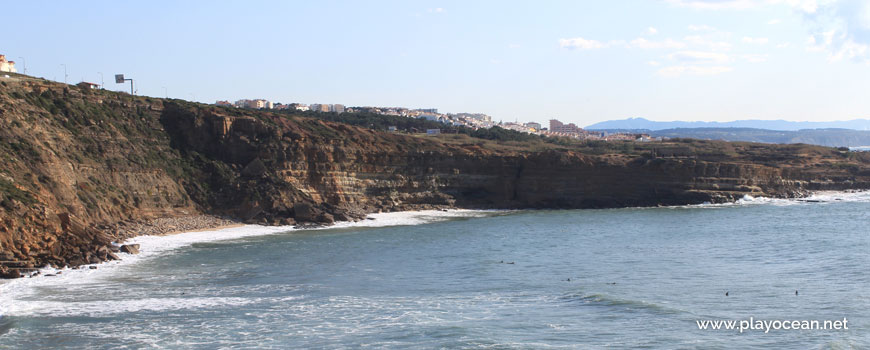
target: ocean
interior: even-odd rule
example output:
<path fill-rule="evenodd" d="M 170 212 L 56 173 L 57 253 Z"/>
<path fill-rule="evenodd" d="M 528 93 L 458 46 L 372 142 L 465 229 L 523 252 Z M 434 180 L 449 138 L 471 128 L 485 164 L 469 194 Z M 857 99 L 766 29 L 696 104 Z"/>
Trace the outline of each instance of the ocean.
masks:
<path fill-rule="evenodd" d="M 97 269 L 62 270 L 60 275 L 0 281 L 0 349 L 205 349 L 228 348 L 259 349 L 582 349 L 615 348 L 678 349 L 835 349 L 870 348 L 870 239 L 867 226 L 870 216 L 870 193 L 827 192 L 802 200 L 746 198 L 733 204 L 595 210 L 439 211 L 372 214 L 371 219 L 322 229 L 296 230 L 290 227 L 248 226 L 159 237 L 136 237 L 132 242 L 141 244 L 141 255 L 122 255 L 123 260 L 99 265 Z M 717 320 L 792 325 L 791 321 L 846 321 L 844 329 L 700 329 L 703 322 Z"/>

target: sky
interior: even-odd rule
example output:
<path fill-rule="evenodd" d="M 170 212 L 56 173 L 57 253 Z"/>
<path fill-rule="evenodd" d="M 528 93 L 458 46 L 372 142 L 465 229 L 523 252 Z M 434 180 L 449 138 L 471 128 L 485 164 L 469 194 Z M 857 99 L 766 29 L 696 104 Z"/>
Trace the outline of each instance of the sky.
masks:
<path fill-rule="evenodd" d="M 20 1 L 4 3 L 0 53 L 17 62 L 18 71 L 53 80 L 70 82 L 104 82 L 107 89 L 129 92 L 129 85 L 114 84 L 113 74 L 122 73 L 136 81 L 137 94 L 205 102 L 259 97 L 282 103 L 339 103 L 349 106 L 400 106 L 414 108 L 437 108 L 442 112 L 488 113 L 496 120 L 545 122 L 553 118 L 583 126 L 606 120 L 641 117 L 653 120 L 725 121 L 743 119 L 781 119 L 797 121 L 823 121 L 870 118 L 870 0 L 642 0 L 510 1 L 322 1 Z"/>

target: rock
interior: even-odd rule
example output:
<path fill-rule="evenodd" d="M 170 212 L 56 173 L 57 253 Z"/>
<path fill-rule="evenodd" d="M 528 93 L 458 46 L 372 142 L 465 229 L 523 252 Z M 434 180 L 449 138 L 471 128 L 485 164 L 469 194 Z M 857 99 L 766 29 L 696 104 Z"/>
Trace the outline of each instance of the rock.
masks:
<path fill-rule="evenodd" d="M 15 257 L 14 253 L 6 251 L 0 251 L 0 260 L 8 261 L 9 260 L 13 260 L 16 258 Z"/>
<path fill-rule="evenodd" d="M 317 217 L 318 211 L 311 204 L 305 203 L 295 203 L 293 209 L 296 222 L 315 222 Z"/>
<path fill-rule="evenodd" d="M 262 160 L 256 158 L 247 165 L 242 171 L 242 175 L 246 177 L 257 177 L 265 174 L 268 170 Z"/>
<path fill-rule="evenodd" d="M 333 224 L 335 221 L 334 216 L 328 213 L 323 213 L 318 216 L 317 221 L 322 223 Z"/>
<path fill-rule="evenodd" d="M 108 252 L 106 256 L 106 260 L 121 260 L 115 253 L 111 252 Z"/>
<path fill-rule="evenodd" d="M 132 244 L 128 245 L 123 245 L 120 247 L 120 251 L 125 253 L 132 254 L 139 254 L 139 249 L 140 245 L 138 244 Z"/>
<path fill-rule="evenodd" d="M 91 270 L 96 269 L 99 267 L 95 266 L 89 266 L 89 269 L 93 269 Z"/>
<path fill-rule="evenodd" d="M 351 217 L 344 213 L 338 212 L 340 213 L 335 213 L 334 218 L 335 221 L 352 221 L 352 219 Z"/>
<path fill-rule="evenodd" d="M 16 270 L 10 269 L 2 269 L 4 270 L 0 270 L 0 278 L 9 279 L 17 278 L 21 277 L 20 273 Z"/>

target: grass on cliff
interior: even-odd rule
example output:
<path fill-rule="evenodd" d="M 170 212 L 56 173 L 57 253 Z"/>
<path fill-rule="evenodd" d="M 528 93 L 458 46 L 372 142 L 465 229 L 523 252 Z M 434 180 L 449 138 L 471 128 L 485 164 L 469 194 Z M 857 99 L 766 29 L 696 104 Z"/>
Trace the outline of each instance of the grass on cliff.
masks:
<path fill-rule="evenodd" d="M 12 182 L 2 178 L 0 178 L 0 206 L 9 209 L 13 209 L 13 200 L 18 201 L 28 206 L 33 205 L 36 201 L 31 194 L 16 187 Z"/>
<path fill-rule="evenodd" d="M 644 142 L 626 141 L 581 140 L 565 137 L 549 137 L 519 132 L 498 127 L 487 129 L 475 129 L 448 125 L 437 122 L 413 118 L 366 113 L 336 113 L 281 111 L 262 114 L 243 109 L 225 108 L 229 113 L 251 115 L 277 114 L 304 124 L 316 134 L 328 138 L 339 138 L 332 129 L 310 121 L 314 119 L 351 125 L 388 133 L 388 127 L 395 126 L 398 134 L 435 141 L 444 144 L 474 150 L 487 151 L 495 153 L 523 153 L 549 151 L 571 151 L 594 155 L 603 155 L 633 158 L 677 158 L 700 159 L 710 161 L 739 161 L 766 164 L 778 167 L 787 164 L 812 164 L 818 159 L 831 156 L 849 161 L 865 162 L 864 156 L 851 152 L 820 146 L 801 144 L 770 144 L 677 138 L 661 141 Z M 424 135 L 425 129 L 442 129 L 442 135 L 432 136 Z"/>

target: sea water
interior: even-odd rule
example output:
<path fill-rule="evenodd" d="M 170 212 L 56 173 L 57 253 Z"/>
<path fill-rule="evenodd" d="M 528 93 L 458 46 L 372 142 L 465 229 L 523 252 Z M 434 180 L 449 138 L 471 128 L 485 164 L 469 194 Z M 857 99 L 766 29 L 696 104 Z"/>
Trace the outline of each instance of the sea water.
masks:
<path fill-rule="evenodd" d="M 99 265 L 99 269 L 62 270 L 60 274 L 0 282 L 0 349 L 271 348 L 544 349 L 629 348 L 696 349 L 735 348 L 870 348 L 870 239 L 867 226 L 870 210 L 870 193 L 821 193 L 805 200 L 745 199 L 733 204 L 597 210 L 528 211 L 439 211 L 375 214 L 360 223 L 343 223 L 327 229 L 295 230 L 290 227 L 249 226 L 160 237 L 137 237 L 131 242 L 141 244 L 141 255 L 122 255 L 123 260 Z M 698 322 L 709 320 L 847 320 L 848 329 L 774 330 L 699 329 Z"/>

